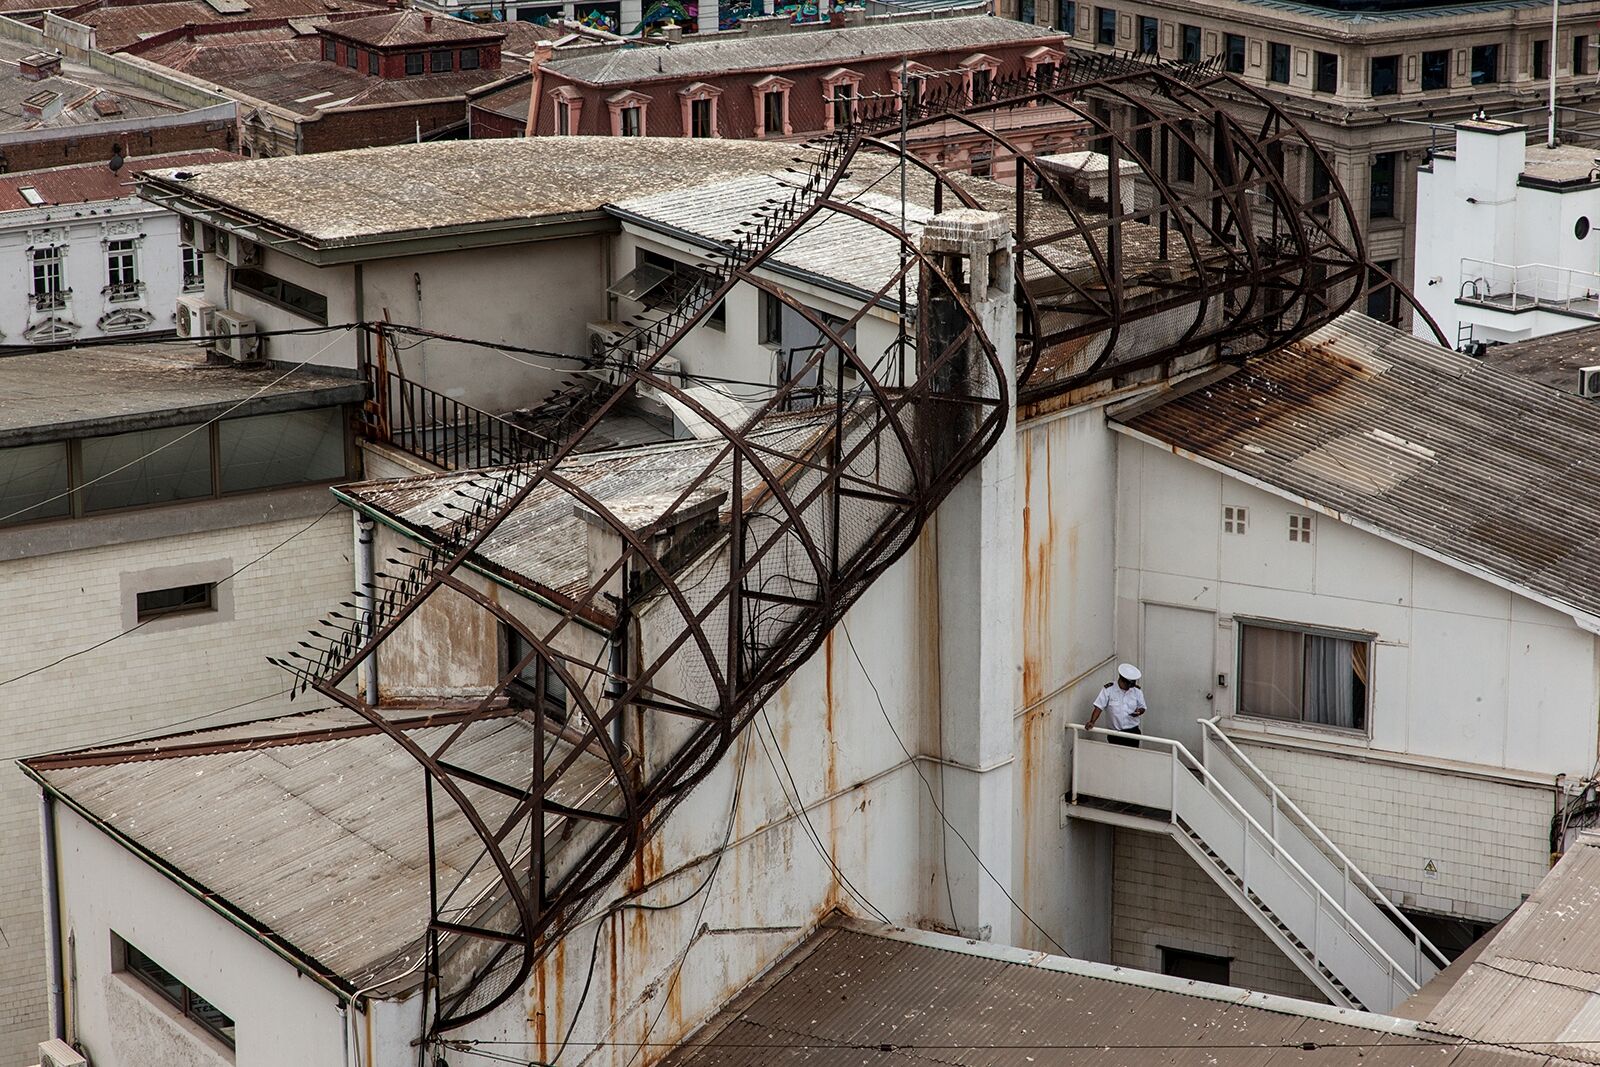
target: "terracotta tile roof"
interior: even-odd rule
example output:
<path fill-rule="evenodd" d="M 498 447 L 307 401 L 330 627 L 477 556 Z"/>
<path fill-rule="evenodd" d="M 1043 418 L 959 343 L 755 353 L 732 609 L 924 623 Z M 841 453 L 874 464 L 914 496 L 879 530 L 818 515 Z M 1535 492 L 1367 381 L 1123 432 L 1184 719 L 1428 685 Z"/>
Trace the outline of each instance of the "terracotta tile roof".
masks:
<path fill-rule="evenodd" d="M 448 43 L 493 42 L 502 40 L 508 35 L 505 30 L 492 25 L 472 23 L 452 16 L 436 16 L 410 11 L 401 11 L 367 18 L 351 20 L 326 27 L 325 31 L 330 35 L 375 48 L 385 48 Z"/>
<path fill-rule="evenodd" d="M 407 102 L 462 97 L 468 90 L 495 83 L 507 75 L 500 69 L 481 69 L 394 79 L 376 77 L 323 60 L 320 36 L 302 36 L 289 26 L 273 29 L 242 30 L 173 41 L 141 52 L 146 59 L 308 117 L 333 107 Z"/>
<path fill-rule="evenodd" d="M 137 196 L 133 176 L 142 170 L 159 167 L 180 167 L 237 161 L 242 157 L 215 148 L 195 151 L 131 158 L 117 171 L 111 170 L 107 163 L 82 164 L 39 170 L 0 174 L 0 211 L 20 210 L 37 206 L 96 202 Z M 20 193 L 23 188 L 31 188 L 41 200 L 42 204 L 32 204 Z"/>
<path fill-rule="evenodd" d="M 105 51 L 120 51 L 152 36 L 192 25 L 199 26 L 268 20 L 325 16 L 337 13 L 374 12 L 388 10 L 379 0 L 242 0 L 243 10 L 236 14 L 225 14 L 203 0 L 166 0 L 162 2 L 107 6 L 87 4 L 63 13 L 74 21 L 95 28 L 96 47 Z"/>

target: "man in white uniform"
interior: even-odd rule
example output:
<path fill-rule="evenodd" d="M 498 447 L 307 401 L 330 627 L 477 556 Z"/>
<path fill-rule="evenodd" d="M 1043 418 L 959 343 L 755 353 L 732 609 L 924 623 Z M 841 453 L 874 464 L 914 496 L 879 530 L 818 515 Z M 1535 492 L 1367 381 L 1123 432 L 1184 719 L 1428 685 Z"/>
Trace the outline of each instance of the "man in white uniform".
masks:
<path fill-rule="evenodd" d="M 1107 683 L 1098 694 L 1093 704 L 1093 710 L 1087 726 L 1093 730 L 1103 711 L 1107 713 L 1112 729 L 1119 734 L 1135 736 L 1111 736 L 1108 740 L 1116 744 L 1138 747 L 1137 735 L 1141 735 L 1140 720 L 1147 708 L 1142 689 L 1137 685 L 1142 673 L 1131 663 L 1121 663 L 1118 668 L 1118 676 L 1115 683 Z"/>

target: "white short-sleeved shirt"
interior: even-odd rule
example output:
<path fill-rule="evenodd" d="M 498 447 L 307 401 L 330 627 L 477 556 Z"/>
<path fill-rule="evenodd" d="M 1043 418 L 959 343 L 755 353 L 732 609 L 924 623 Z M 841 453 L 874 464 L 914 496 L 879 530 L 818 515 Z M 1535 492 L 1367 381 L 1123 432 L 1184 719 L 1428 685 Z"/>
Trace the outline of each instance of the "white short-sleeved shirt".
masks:
<path fill-rule="evenodd" d="M 1095 700 L 1093 706 L 1108 713 L 1112 727 L 1117 730 L 1128 730 L 1139 726 L 1140 721 L 1134 712 L 1148 710 L 1141 687 L 1133 686 L 1124 691 L 1114 682 L 1103 688 Z"/>

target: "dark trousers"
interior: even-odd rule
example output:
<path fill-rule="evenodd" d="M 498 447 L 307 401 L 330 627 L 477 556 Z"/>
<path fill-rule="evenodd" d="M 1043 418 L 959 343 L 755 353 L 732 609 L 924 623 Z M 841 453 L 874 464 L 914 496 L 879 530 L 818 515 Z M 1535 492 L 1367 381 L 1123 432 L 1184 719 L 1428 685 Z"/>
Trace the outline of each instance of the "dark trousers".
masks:
<path fill-rule="evenodd" d="M 1135 747 L 1140 746 L 1136 736 L 1142 734 L 1142 730 L 1138 726 L 1122 731 L 1113 730 L 1109 734 L 1108 739 L 1110 743 L 1124 746 Z"/>

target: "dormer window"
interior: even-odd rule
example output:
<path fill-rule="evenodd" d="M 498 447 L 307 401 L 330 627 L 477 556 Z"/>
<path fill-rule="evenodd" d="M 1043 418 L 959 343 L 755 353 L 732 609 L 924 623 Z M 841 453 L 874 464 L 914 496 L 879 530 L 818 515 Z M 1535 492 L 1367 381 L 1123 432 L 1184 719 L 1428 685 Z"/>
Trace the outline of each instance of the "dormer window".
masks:
<path fill-rule="evenodd" d="M 554 130 L 557 135 L 576 135 L 581 129 L 581 117 L 584 101 L 582 94 L 570 86 L 560 86 L 552 91 L 554 114 Z"/>
<path fill-rule="evenodd" d="M 420 53 L 406 53 L 405 58 L 404 69 L 407 76 L 423 75 L 424 71 L 425 57 Z"/>
<path fill-rule="evenodd" d="M 862 74 L 842 68 L 836 68 L 823 76 L 821 81 L 825 106 L 824 117 L 824 129 L 829 131 L 854 121 Z"/>
<path fill-rule="evenodd" d="M 919 107 L 923 101 L 925 77 L 921 77 L 930 73 L 930 68 L 922 64 L 912 62 L 906 65 L 905 76 L 909 79 L 910 101 L 913 109 Z M 890 72 L 891 87 L 898 98 L 905 99 L 901 69 L 897 67 Z"/>
<path fill-rule="evenodd" d="M 754 135 L 758 138 L 785 137 L 792 134 L 789 106 L 789 92 L 794 85 L 793 81 L 770 74 L 756 82 L 752 87 L 755 122 Z"/>
<path fill-rule="evenodd" d="M 337 58 L 337 47 L 335 42 L 331 38 L 323 37 L 322 48 L 323 60 L 331 62 L 336 62 Z"/>
<path fill-rule="evenodd" d="M 453 68 L 453 53 L 448 50 L 435 50 L 430 55 L 430 71 L 435 73 L 450 72 Z"/>
<path fill-rule="evenodd" d="M 480 54 L 478 49 L 461 49 L 458 54 L 458 70 L 475 70 L 480 68 Z"/>
<path fill-rule="evenodd" d="M 719 98 L 722 90 L 702 82 L 696 82 L 679 91 L 682 111 L 682 123 L 685 133 L 695 138 L 710 138 L 719 136 L 718 113 Z"/>
<path fill-rule="evenodd" d="M 984 54 L 976 54 L 962 61 L 960 65 L 965 72 L 966 88 L 971 99 L 976 101 L 986 98 L 990 92 L 1001 65 L 995 58 Z"/>
<path fill-rule="evenodd" d="M 1025 57 L 1025 70 L 1036 86 L 1047 89 L 1054 84 L 1058 76 L 1064 56 L 1062 50 L 1042 47 L 1028 52 Z"/>
<path fill-rule="evenodd" d="M 611 115 L 613 136 L 636 137 L 646 136 L 650 98 L 631 89 L 608 96 L 607 102 Z"/>

